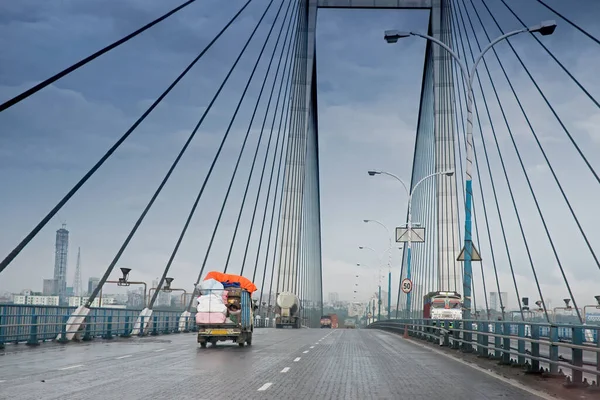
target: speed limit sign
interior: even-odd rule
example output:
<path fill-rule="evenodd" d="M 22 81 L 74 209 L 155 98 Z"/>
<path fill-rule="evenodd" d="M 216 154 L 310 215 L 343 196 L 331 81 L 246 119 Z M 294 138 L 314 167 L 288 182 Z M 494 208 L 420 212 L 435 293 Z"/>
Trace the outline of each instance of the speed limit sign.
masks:
<path fill-rule="evenodd" d="M 410 293 L 412 290 L 412 282 L 410 279 L 406 278 L 402 280 L 401 285 L 402 292 L 406 294 Z"/>

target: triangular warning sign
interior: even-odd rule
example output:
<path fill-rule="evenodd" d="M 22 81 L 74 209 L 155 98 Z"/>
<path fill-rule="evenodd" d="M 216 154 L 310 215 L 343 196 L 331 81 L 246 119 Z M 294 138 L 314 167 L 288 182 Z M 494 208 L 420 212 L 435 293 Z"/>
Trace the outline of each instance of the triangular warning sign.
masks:
<path fill-rule="evenodd" d="M 471 244 L 472 248 L 471 261 L 482 261 L 482 259 L 479 253 L 474 244 Z M 457 259 L 457 261 L 465 261 L 464 255 L 465 251 L 465 250 L 464 246 Z"/>

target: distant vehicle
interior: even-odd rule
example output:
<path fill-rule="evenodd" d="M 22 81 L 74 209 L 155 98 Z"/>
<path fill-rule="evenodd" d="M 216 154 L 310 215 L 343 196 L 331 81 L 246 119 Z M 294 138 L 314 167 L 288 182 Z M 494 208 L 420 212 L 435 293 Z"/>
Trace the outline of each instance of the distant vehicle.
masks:
<path fill-rule="evenodd" d="M 330 316 L 329 315 L 325 315 L 321 317 L 320 322 L 320 327 L 323 328 L 327 328 L 331 329 L 332 327 L 332 321 Z"/>
<path fill-rule="evenodd" d="M 276 314 L 280 314 L 276 318 L 276 328 L 283 328 L 287 326 L 296 329 L 301 327 L 301 320 L 299 316 L 300 312 L 300 302 L 298 296 L 291 292 L 282 292 L 277 295 L 276 304 Z"/>
<path fill-rule="evenodd" d="M 352 329 L 356 328 L 356 323 L 355 319 L 349 318 L 344 320 L 344 327 L 347 329 Z"/>
<path fill-rule="evenodd" d="M 434 291 L 436 292 L 431 292 L 424 296 L 423 318 L 435 320 L 450 320 L 449 327 L 453 327 L 453 321 L 462 320 L 462 300 L 461 295 L 456 292 Z M 433 325 L 437 324 L 434 320 Z"/>
<path fill-rule="evenodd" d="M 337 329 L 338 327 L 338 318 L 337 314 L 330 314 L 331 322 L 331 328 L 333 329 Z"/>

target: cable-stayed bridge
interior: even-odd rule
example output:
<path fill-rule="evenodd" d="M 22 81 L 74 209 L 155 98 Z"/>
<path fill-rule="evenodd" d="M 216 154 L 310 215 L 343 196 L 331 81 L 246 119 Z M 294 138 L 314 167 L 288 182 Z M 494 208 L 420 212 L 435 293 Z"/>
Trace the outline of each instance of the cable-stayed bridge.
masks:
<path fill-rule="evenodd" d="M 62 398 L 160 395 L 210 398 L 243 391 L 255 398 L 400 398 L 407 395 L 435 398 L 452 393 L 463 398 L 538 398 L 561 388 L 496 379 L 477 367 L 457 363 L 429 343 L 528 369 L 533 374 L 557 375 L 563 370 L 579 395 L 588 382 L 598 382 L 600 301 L 598 247 L 599 234 L 593 199 L 600 195 L 597 150 L 598 88 L 592 72 L 600 35 L 584 15 L 600 11 L 594 2 L 581 2 L 571 10 L 560 2 L 491 0 L 253 0 L 222 3 L 193 0 L 149 9 L 136 15 L 137 28 L 94 48 L 69 67 L 28 87 L 6 91 L 0 105 L 0 123 L 11 128 L 27 125 L 32 104 L 52 110 L 53 104 L 44 95 L 89 69 L 115 68 L 107 79 L 121 80 L 134 73 L 110 55 L 148 51 L 144 36 L 166 41 L 172 49 L 183 44 L 168 41 L 172 34 L 191 35 L 198 52 L 171 69 L 163 87 L 148 81 L 142 89 L 148 101 L 126 106 L 138 116 L 130 121 L 112 121 L 114 142 L 90 137 L 79 145 L 94 147 L 95 158 L 84 160 L 90 169 L 79 176 L 68 175 L 72 184 L 55 200 L 45 202 L 46 212 L 30 224 L 17 243 L 3 243 L 2 277 L 23 266 L 22 260 L 71 203 L 82 201 L 90 214 L 107 207 L 94 201 L 93 188 L 126 173 L 119 170 L 126 153 L 149 137 L 160 142 L 176 125 L 178 149 L 161 142 L 173 159 L 130 178 L 153 181 L 153 191 L 136 199 L 137 214 L 122 237 L 111 238 L 114 247 L 106 262 L 93 272 L 100 277 L 83 300 L 73 305 L 61 294 L 58 305 L 43 305 L 25 294 L 23 304 L 0 304 L 0 344 L 8 360 L 0 380 L 4 393 L 21 398 Z M 302 325 L 318 329 L 324 312 L 321 192 L 317 35 L 321 9 L 366 9 L 427 13 L 427 26 L 421 31 L 405 31 L 403 26 L 381 27 L 381 41 L 386 40 L 392 53 L 417 40 L 425 44 L 421 86 L 411 171 L 369 170 L 374 179 L 396 178 L 407 192 L 406 220 L 395 220 L 395 241 L 403 243 L 402 262 L 390 272 L 390 292 L 398 293 L 383 313 L 370 303 L 363 318 L 370 330 L 333 331 L 257 329 L 251 350 L 227 347 L 195 353 L 195 337 L 157 335 L 194 332 L 195 288 L 210 270 L 246 276 L 258 286 L 256 329 L 276 317 L 275 296 L 288 290 L 300 297 Z M 151 258 L 160 258 L 160 274 L 138 307 L 116 310 L 99 301 L 110 285 L 143 285 L 118 269 L 130 263 L 144 229 L 153 218 L 155 227 L 173 215 L 184 216 L 179 227 Z M 175 114 L 169 114 L 169 97 L 181 89 L 194 96 L 193 75 L 201 81 L 203 104 L 185 130 Z M 435 291 L 458 295 L 460 319 L 427 319 L 427 297 Z M 197 174 L 186 179 L 188 203 L 166 193 L 184 164 L 194 157 Z M 174 281 L 185 246 L 194 247 L 194 282 Z M 21 352 L 15 343 L 65 342 L 83 340 L 60 348 L 46 344 L 48 351 Z M 183 292 L 177 309 L 160 308 L 161 293 Z M 115 365 L 128 380 L 145 379 L 143 388 L 119 381 L 110 392 L 103 384 L 117 380 Z M 7 20 L 26 20 L 27 6 L 6 9 Z M 227 359 L 241 378 L 224 389 Z M 194 379 L 194 394 L 182 389 L 176 380 Z M 98 109 L 98 118 L 74 128 L 85 132 L 107 112 Z M 21 139 L 8 132 L 2 143 L 7 148 Z M 202 27 L 214 20 L 223 21 L 210 35 Z M 186 32 L 183 22 L 201 16 L 198 25 Z M 107 348 L 89 341 L 116 338 Z M 219 79 L 203 77 L 203 70 L 217 71 Z M 155 114 L 168 115 L 167 124 L 152 119 Z M 10 198 L 13 181 L 6 177 L 6 196 Z M 486 391 L 476 385 L 477 379 L 486 382 Z M 98 83 L 98 99 L 107 95 Z M 74 126 L 78 109 L 73 107 Z"/>

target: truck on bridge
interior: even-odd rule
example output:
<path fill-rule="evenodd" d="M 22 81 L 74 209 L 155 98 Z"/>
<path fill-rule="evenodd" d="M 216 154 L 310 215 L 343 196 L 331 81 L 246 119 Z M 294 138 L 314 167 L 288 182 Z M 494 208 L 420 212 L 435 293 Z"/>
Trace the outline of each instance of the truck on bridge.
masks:
<path fill-rule="evenodd" d="M 250 294 L 257 289 L 252 282 L 242 276 L 225 274 L 218 272 L 210 272 L 200 287 L 201 294 L 198 298 L 196 321 L 198 330 L 197 341 L 203 349 L 210 343 L 214 346 L 220 341 L 227 341 L 232 340 L 242 347 L 246 344 L 251 346 L 254 324 L 254 312 L 258 307 L 252 299 Z"/>
<path fill-rule="evenodd" d="M 296 329 L 301 327 L 300 310 L 300 302 L 298 296 L 291 292 L 280 292 L 277 296 L 276 303 L 276 307 L 275 311 L 277 315 L 276 320 L 276 329 L 287 327 L 296 328 Z"/>
<path fill-rule="evenodd" d="M 424 296 L 423 307 L 423 318 L 434 320 L 433 324 L 435 325 L 437 320 L 450 320 L 450 328 L 454 327 L 452 321 L 462 320 L 462 299 L 460 294 L 456 292 L 434 291 L 435 292 L 430 292 Z"/>
<path fill-rule="evenodd" d="M 332 320 L 330 316 L 331 315 L 323 315 L 320 320 L 320 328 L 327 328 L 331 329 L 332 327 Z"/>
<path fill-rule="evenodd" d="M 356 328 L 356 320 L 353 318 L 346 318 L 344 322 L 344 327 L 347 329 L 352 329 Z"/>

